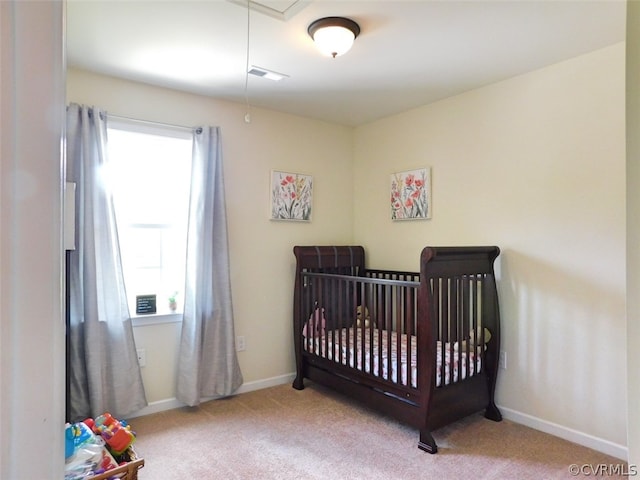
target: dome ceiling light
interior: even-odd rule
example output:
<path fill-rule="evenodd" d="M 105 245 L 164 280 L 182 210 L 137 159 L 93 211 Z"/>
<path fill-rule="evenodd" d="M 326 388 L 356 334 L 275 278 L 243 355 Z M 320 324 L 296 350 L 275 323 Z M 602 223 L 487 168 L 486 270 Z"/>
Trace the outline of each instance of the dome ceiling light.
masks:
<path fill-rule="evenodd" d="M 350 49 L 360 32 L 360 28 L 358 24 L 352 20 L 342 17 L 326 17 L 317 20 L 310 24 L 308 28 L 308 33 L 315 43 L 318 49 L 325 55 L 335 57 L 344 54 Z"/>

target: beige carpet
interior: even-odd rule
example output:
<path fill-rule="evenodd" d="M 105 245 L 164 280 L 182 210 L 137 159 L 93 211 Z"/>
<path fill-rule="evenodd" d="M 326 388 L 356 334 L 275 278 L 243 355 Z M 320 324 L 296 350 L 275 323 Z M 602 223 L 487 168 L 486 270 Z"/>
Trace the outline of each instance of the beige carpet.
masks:
<path fill-rule="evenodd" d="M 146 463 L 139 473 L 140 480 L 243 479 L 251 480 L 266 479 L 290 480 L 309 479 L 488 479 L 552 479 L 575 478 L 569 471 L 570 465 L 627 465 L 617 459 L 505 420 L 499 423 L 486 420 L 479 414 L 433 432 L 439 447 L 439 454 L 431 455 L 417 448 L 418 434 L 416 430 L 373 412 L 350 400 L 307 381 L 306 390 L 298 391 L 286 385 L 238 395 L 227 399 L 208 402 L 194 409 L 183 408 L 132 419 L 131 424 L 137 435 L 136 450 Z"/>

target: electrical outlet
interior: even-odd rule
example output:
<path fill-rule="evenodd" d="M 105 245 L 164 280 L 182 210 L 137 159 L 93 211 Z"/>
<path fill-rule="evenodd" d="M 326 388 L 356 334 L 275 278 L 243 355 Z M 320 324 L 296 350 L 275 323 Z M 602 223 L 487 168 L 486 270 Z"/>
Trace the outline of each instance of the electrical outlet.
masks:
<path fill-rule="evenodd" d="M 146 366 L 146 350 L 142 349 L 137 349 L 137 355 L 140 368 Z"/>
<path fill-rule="evenodd" d="M 499 367 L 506 370 L 507 368 L 507 352 L 505 351 L 500 351 L 499 358 Z"/>
<path fill-rule="evenodd" d="M 239 351 L 244 351 L 246 348 L 245 337 L 243 336 L 237 336 L 236 339 L 236 350 Z"/>

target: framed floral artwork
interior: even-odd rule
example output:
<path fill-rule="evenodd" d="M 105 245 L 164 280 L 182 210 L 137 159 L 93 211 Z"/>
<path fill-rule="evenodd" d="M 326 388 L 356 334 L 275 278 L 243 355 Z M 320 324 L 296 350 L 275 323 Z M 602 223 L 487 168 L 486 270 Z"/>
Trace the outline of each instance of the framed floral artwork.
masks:
<path fill-rule="evenodd" d="M 311 221 L 312 205 L 313 177 L 309 175 L 279 171 L 271 171 L 271 220 Z"/>
<path fill-rule="evenodd" d="M 428 167 L 411 170 L 391 174 L 390 186 L 391 192 L 390 200 L 391 208 L 391 220 L 398 220 L 429 219 L 432 213 L 431 188 L 431 169 Z"/>

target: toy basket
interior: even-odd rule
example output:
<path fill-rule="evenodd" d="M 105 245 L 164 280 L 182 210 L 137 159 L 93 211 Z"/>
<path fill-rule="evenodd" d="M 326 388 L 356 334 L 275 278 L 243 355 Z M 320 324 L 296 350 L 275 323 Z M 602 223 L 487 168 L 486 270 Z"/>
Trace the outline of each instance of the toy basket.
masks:
<path fill-rule="evenodd" d="M 119 462 L 126 462 L 118 467 L 107 471 L 98 475 L 90 477 L 86 480 L 106 480 L 116 478 L 123 480 L 138 480 L 138 470 L 144 466 L 144 458 L 139 458 L 132 447 L 129 447 L 122 455 L 114 458 Z"/>

